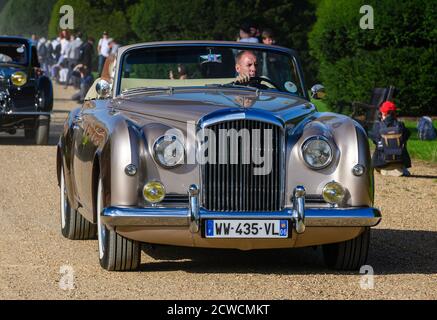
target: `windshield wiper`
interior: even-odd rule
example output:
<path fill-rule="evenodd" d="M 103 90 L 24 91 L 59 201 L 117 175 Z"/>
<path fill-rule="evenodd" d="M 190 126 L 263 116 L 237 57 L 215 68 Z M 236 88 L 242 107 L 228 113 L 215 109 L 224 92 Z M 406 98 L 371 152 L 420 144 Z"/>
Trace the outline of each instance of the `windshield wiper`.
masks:
<path fill-rule="evenodd" d="M 121 95 L 126 95 L 139 93 L 146 92 L 163 91 L 167 91 L 171 94 L 173 94 L 174 88 L 169 86 L 164 86 L 166 87 L 139 87 L 126 89 L 121 92 Z"/>

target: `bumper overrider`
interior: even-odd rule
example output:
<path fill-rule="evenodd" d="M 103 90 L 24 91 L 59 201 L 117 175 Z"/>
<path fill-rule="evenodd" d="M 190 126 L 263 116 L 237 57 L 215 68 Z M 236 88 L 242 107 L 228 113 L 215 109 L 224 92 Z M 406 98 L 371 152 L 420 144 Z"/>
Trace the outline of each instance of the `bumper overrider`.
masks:
<path fill-rule="evenodd" d="M 112 227 L 142 226 L 147 227 L 186 227 L 193 233 L 198 233 L 201 228 L 201 221 L 207 219 L 275 219 L 288 220 L 292 221 L 294 230 L 299 234 L 304 233 L 306 227 L 370 227 L 375 226 L 381 221 L 381 214 L 378 209 L 370 207 L 332 208 L 305 208 L 305 188 L 301 186 L 295 187 L 293 195 L 293 207 L 274 212 L 219 212 L 209 211 L 202 208 L 199 203 L 199 188 L 195 185 L 191 185 L 188 191 L 189 195 L 189 204 L 188 208 L 172 208 L 158 207 L 142 208 L 134 207 L 109 207 L 104 209 L 101 213 L 101 221 L 106 225 Z"/>

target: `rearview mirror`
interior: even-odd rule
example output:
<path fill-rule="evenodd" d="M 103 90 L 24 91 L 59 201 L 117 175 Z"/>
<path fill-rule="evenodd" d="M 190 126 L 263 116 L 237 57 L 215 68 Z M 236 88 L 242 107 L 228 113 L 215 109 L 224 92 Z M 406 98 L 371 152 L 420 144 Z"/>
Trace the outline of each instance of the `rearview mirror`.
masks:
<path fill-rule="evenodd" d="M 318 100 L 324 98 L 326 94 L 325 92 L 325 88 L 324 86 L 320 84 L 315 84 L 311 89 L 311 97 Z"/>

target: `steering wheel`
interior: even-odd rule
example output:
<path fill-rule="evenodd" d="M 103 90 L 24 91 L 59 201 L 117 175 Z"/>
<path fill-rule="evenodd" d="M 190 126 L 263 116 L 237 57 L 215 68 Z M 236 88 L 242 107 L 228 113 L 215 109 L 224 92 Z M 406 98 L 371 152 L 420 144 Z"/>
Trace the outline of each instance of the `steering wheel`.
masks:
<path fill-rule="evenodd" d="M 281 90 L 280 86 L 279 86 L 274 82 L 271 80 L 267 78 L 261 77 L 250 77 L 250 79 L 248 83 L 249 85 L 252 84 L 261 84 L 263 81 L 268 83 L 272 85 L 275 89 L 280 90 Z M 233 83 L 237 84 L 241 84 L 240 82 L 236 81 Z"/>

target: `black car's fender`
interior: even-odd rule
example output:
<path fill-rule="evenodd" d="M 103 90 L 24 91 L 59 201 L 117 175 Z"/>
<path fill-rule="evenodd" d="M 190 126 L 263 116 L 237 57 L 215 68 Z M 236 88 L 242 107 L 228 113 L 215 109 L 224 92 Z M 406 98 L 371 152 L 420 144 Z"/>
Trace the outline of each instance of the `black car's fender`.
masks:
<path fill-rule="evenodd" d="M 47 76 L 42 76 L 37 79 L 36 83 L 38 95 L 41 100 L 39 107 L 41 111 L 48 112 L 52 111 L 53 107 L 53 88 L 52 84 L 50 80 Z"/>

